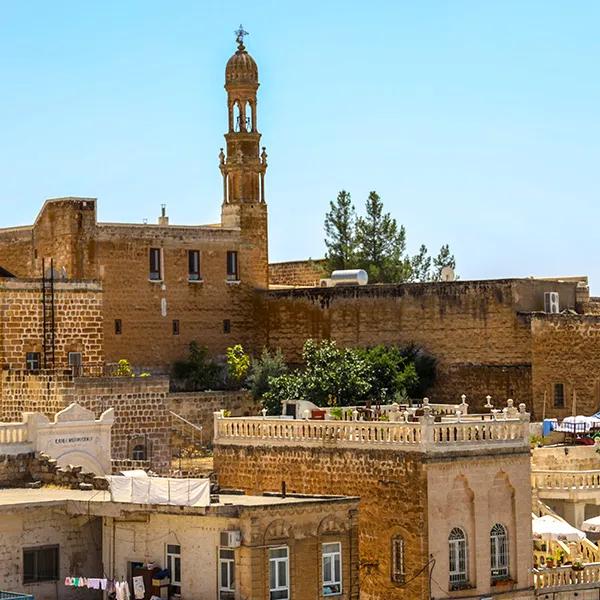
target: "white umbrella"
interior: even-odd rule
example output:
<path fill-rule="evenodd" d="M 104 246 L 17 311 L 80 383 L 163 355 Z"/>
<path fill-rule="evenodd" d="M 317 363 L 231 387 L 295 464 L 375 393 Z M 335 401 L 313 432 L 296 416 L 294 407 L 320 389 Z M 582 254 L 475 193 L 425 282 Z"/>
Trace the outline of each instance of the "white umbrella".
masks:
<path fill-rule="evenodd" d="M 600 532 L 600 516 L 591 518 L 584 521 L 581 528 L 585 531 L 597 533 Z"/>
<path fill-rule="evenodd" d="M 537 539 L 550 540 L 573 541 L 579 541 L 585 538 L 585 533 L 577 529 L 566 522 L 550 515 L 544 516 L 533 519 L 532 526 L 533 537 Z"/>

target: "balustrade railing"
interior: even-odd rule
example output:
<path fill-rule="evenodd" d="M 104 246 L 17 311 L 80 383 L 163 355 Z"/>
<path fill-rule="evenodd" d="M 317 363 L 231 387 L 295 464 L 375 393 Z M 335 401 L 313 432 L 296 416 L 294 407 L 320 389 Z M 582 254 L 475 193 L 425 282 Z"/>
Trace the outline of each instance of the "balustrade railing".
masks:
<path fill-rule="evenodd" d="M 28 433 L 27 424 L 23 423 L 0 423 L 0 444 L 26 443 L 28 440 Z"/>
<path fill-rule="evenodd" d="M 574 586 L 586 587 L 587 585 L 596 587 L 600 582 L 600 563 L 585 564 L 579 569 L 575 569 L 571 566 L 565 566 L 550 568 L 534 569 L 534 585 L 537 590 L 549 590 L 553 588 L 566 588 Z"/>
<path fill-rule="evenodd" d="M 600 490 L 600 470 L 575 470 L 571 471 L 543 470 L 534 470 L 531 475 L 532 477 L 532 487 L 539 490 Z"/>
<path fill-rule="evenodd" d="M 417 422 L 389 422 L 317 420 L 250 417 L 225 418 L 215 413 L 215 442 L 257 444 L 261 443 L 284 444 L 294 443 L 312 445 L 330 443 L 343 446 L 401 447 L 408 450 L 423 451 L 442 449 L 457 445 L 491 444 L 528 447 L 529 441 L 529 418 L 512 418 L 503 420 L 463 422 L 434 422 L 432 417 L 423 417 Z"/>

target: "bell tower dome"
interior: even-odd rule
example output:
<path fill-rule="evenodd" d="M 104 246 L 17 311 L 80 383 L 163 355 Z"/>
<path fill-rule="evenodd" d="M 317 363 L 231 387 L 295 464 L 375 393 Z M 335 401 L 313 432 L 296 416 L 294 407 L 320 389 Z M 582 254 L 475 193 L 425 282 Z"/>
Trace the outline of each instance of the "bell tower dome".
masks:
<path fill-rule="evenodd" d="M 228 61 L 225 70 L 225 89 L 227 93 L 228 127 L 225 137 L 226 152 L 222 147 L 219 156 L 219 165 L 223 180 L 222 227 L 240 230 L 239 262 L 240 266 L 240 280 L 257 288 L 268 289 L 268 239 L 267 208 L 265 196 L 265 175 L 267 168 L 267 155 L 265 149 L 260 147 L 261 136 L 257 127 L 257 91 L 259 86 L 257 65 L 244 46 L 244 36 L 248 35 L 241 25 L 236 32 L 237 49 Z"/>

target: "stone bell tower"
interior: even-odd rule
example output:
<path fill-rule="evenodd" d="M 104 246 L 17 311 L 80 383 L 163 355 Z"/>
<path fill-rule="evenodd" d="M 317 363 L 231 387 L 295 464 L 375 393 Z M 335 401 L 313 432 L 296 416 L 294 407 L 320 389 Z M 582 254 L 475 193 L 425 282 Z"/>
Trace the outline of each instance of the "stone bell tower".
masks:
<path fill-rule="evenodd" d="M 257 111 L 258 69 L 255 61 L 248 53 L 243 42 L 246 33 L 240 25 L 236 40 L 239 47 L 226 64 L 225 78 L 228 112 L 228 130 L 226 134 L 226 155 L 222 148 L 219 157 L 223 184 L 222 227 L 241 229 L 241 245 L 239 253 L 240 279 L 260 288 L 268 288 L 268 252 L 267 207 L 265 199 L 265 174 L 267 167 L 267 155 L 264 147 L 260 148 L 261 135 L 257 128 Z"/>

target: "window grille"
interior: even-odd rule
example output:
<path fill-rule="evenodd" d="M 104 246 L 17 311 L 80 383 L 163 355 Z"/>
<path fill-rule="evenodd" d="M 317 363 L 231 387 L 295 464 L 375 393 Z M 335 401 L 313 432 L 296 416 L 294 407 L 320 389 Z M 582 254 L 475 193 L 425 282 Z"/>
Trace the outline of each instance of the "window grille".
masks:
<path fill-rule="evenodd" d="M 404 583 L 405 579 L 404 554 L 404 540 L 401 536 L 397 536 L 392 539 L 392 569 L 391 578 L 394 583 Z"/>
<path fill-rule="evenodd" d="M 166 565 L 169 570 L 171 579 L 170 581 L 171 585 L 171 592 L 175 594 L 181 594 L 181 549 L 180 545 L 166 544 Z"/>
<path fill-rule="evenodd" d="M 490 532 L 491 554 L 491 574 L 492 580 L 503 579 L 508 577 L 509 573 L 509 555 L 507 533 L 506 528 L 497 522 L 492 528 Z"/>
<path fill-rule="evenodd" d="M 47 581 L 57 581 L 59 578 L 59 546 L 47 546 L 27 549 L 23 549 L 23 584 Z"/>
<path fill-rule="evenodd" d="M 37 352 L 27 352 L 26 355 L 26 367 L 28 371 L 39 371 L 41 364 L 41 353 Z"/>
<path fill-rule="evenodd" d="M 468 582 L 468 564 L 467 541 L 465 533 L 461 528 L 453 528 L 449 536 L 449 580 L 451 589 L 456 587 L 460 587 Z"/>

